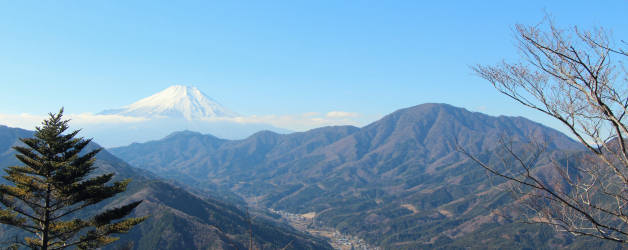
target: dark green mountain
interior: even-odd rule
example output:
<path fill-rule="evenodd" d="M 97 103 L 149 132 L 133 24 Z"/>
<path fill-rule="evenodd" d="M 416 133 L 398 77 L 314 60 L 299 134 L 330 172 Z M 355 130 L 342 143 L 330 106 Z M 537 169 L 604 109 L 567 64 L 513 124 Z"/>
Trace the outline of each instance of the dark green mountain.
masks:
<path fill-rule="evenodd" d="M 143 200 L 142 204 L 134 210 L 133 216 L 141 216 L 150 215 L 150 218 L 134 228 L 129 234 L 120 235 L 122 239 L 107 248 L 116 249 L 120 247 L 131 246 L 136 249 L 248 249 L 251 229 L 255 246 L 265 249 L 278 249 L 286 246 L 290 249 L 329 249 L 330 247 L 326 242 L 303 234 L 288 226 L 279 224 L 271 217 L 253 211 L 249 218 L 240 203 L 229 203 L 234 197 L 228 197 L 223 199 L 202 197 L 189 192 L 182 186 L 169 181 L 164 181 L 147 171 L 132 167 L 103 149 L 97 156 L 97 172 L 114 172 L 116 179 L 133 178 L 127 191 L 93 207 L 92 209 L 103 209 L 137 200 Z M 18 142 L 18 138 L 33 136 L 31 131 L 0 126 L 0 167 L 4 168 L 17 163 L 11 147 Z M 18 232 L 4 226 L 0 236 L 6 240 Z M 88 147 L 99 147 L 94 144 Z M 217 194 L 211 197 L 222 197 Z M 250 217 L 254 218 L 248 223 Z"/>
<path fill-rule="evenodd" d="M 556 154 L 560 158 L 583 149 L 579 144 L 557 131 L 520 117 L 494 117 L 443 104 L 425 104 L 397 111 L 363 128 L 347 126 L 319 128 L 305 132 L 283 135 L 265 131 L 255 134 L 244 140 L 230 141 L 190 132 L 176 133 L 162 140 L 110 149 L 112 153 L 138 167 L 154 171 L 161 176 L 193 181 L 198 185 L 219 185 L 270 208 L 297 214 L 316 213 L 312 224 L 333 227 L 342 232 L 360 237 L 375 245 L 396 249 L 476 247 L 536 248 L 577 247 L 585 243 L 599 246 L 600 242 L 584 240 L 575 241 L 567 235 L 557 235 L 548 228 L 536 225 L 525 225 L 502 218 L 497 214 L 512 213 L 508 209 L 515 201 L 506 193 L 494 188 L 484 170 L 456 150 L 456 143 L 472 153 L 490 162 L 498 162 L 501 153 L 500 140 L 504 139 L 525 143 L 531 138 L 539 138 L 547 142 L 547 155 Z M 540 161 L 538 171 L 550 178 L 553 172 Z"/>

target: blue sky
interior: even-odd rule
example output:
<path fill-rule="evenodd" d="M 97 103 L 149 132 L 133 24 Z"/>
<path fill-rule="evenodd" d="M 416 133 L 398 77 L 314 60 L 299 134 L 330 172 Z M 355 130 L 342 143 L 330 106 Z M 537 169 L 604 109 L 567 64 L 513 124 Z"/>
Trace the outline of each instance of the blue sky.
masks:
<path fill-rule="evenodd" d="M 0 1 L 0 114 L 44 114 L 64 106 L 69 114 L 93 113 L 129 104 L 174 84 L 195 86 L 230 109 L 245 115 L 298 115 L 311 112 L 326 113 L 333 111 L 357 113 L 355 124 L 363 125 L 395 110 L 427 102 L 442 102 L 493 115 L 520 115 L 555 127 L 557 123 L 524 108 L 496 92 L 489 84 L 472 73 L 468 66 L 476 64 L 494 64 L 503 59 L 518 59 L 512 29 L 514 23 L 536 24 L 549 12 L 560 26 L 577 25 L 584 28 L 601 26 L 612 30 L 616 39 L 628 40 L 627 1 L 606 1 L 602 4 L 589 1 L 288 1 L 176 1 Z"/>

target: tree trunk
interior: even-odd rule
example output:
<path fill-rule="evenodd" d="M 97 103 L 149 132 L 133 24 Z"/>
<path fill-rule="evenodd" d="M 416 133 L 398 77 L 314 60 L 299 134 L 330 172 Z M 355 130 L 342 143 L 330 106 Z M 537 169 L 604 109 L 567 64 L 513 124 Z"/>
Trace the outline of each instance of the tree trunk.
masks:
<path fill-rule="evenodd" d="M 50 215 L 50 211 L 49 209 L 50 203 L 50 199 L 51 187 L 49 183 L 48 182 L 47 186 L 45 203 L 44 222 L 43 233 L 42 246 L 41 250 L 46 250 L 48 249 L 49 233 L 50 220 L 49 222 Z"/>

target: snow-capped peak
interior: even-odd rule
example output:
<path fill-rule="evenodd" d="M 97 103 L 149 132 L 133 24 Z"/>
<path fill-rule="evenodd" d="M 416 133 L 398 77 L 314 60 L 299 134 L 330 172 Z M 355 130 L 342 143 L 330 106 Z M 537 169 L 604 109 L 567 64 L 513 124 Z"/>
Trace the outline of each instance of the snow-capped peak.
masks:
<path fill-rule="evenodd" d="M 127 106 L 118 109 L 106 110 L 98 114 L 113 114 L 129 116 L 144 117 L 155 117 L 184 118 L 188 120 L 192 120 L 204 118 L 221 117 L 234 117 L 238 115 L 224 107 L 203 93 L 195 87 L 179 85 L 173 85 L 151 96 L 147 97 Z"/>

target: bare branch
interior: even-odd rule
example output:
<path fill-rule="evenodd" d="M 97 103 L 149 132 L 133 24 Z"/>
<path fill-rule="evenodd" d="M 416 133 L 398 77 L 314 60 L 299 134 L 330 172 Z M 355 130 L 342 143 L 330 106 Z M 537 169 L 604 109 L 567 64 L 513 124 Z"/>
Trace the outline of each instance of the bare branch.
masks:
<path fill-rule="evenodd" d="M 527 202 L 526 207 L 531 210 L 530 222 L 548 224 L 560 231 L 619 242 L 628 242 L 628 151 L 625 139 L 628 134 L 626 115 L 628 111 L 628 75 L 623 63 L 628 55 L 622 48 L 615 48 L 607 33 L 602 28 L 584 32 L 576 27 L 564 30 L 557 27 L 547 18 L 539 26 L 515 25 L 515 33 L 523 59 L 522 63 L 511 64 L 504 62 L 498 66 L 477 65 L 472 68 L 479 76 L 487 80 L 499 91 L 522 105 L 541 112 L 561 122 L 588 150 L 590 154 L 582 153 L 551 160 L 555 170 L 554 178 L 559 178 L 559 183 L 547 184 L 537 175 L 538 161 L 541 156 L 539 151 L 524 152 L 515 151 L 511 143 L 500 142 L 511 160 L 502 162 L 511 173 L 516 173 L 515 168 L 523 171 L 515 176 L 484 163 L 463 149 L 457 149 L 492 174 L 529 189 L 516 189 Z"/>

